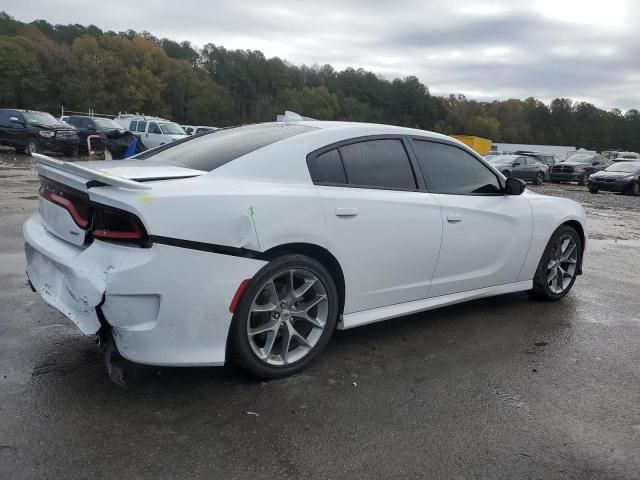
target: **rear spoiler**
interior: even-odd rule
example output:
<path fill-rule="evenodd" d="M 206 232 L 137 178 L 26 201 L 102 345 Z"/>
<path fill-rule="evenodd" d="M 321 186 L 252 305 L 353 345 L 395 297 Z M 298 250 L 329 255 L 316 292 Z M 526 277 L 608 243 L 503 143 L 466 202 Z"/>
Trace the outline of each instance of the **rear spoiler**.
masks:
<path fill-rule="evenodd" d="M 48 156 L 32 152 L 32 156 L 36 159 L 36 163 L 58 170 L 77 175 L 88 180 L 100 182 L 100 183 L 117 187 L 135 190 L 150 190 L 153 188 L 140 182 L 115 175 L 102 172 L 70 162 L 61 161 Z"/>

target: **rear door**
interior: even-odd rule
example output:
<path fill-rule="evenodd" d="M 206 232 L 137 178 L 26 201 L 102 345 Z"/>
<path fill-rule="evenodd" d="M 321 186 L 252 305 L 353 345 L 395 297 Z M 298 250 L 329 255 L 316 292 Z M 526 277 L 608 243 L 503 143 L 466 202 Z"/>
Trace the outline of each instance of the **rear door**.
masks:
<path fill-rule="evenodd" d="M 516 282 L 528 251 L 532 232 L 532 210 L 526 197 L 504 195 L 497 175 L 477 157 L 457 146 L 414 137 L 412 143 L 418 162 L 425 177 L 427 188 L 442 206 L 443 227 L 442 246 L 428 297 L 440 296 Z"/>
<path fill-rule="evenodd" d="M 327 239 L 337 239 L 327 246 L 341 264 L 347 286 L 344 313 L 350 313 L 422 299 L 426 297 L 438 257 L 442 233 L 441 207 L 431 194 L 424 192 L 424 182 L 416 174 L 417 169 L 406 140 L 400 137 L 386 136 L 382 137 L 368 137 L 327 147 L 308 156 L 310 170 L 322 200 Z"/>

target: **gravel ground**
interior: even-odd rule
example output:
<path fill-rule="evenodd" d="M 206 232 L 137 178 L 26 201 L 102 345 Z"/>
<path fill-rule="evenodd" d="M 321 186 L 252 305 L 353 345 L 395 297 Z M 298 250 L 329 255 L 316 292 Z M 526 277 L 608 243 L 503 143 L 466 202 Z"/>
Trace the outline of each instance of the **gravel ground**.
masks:
<path fill-rule="evenodd" d="M 0 479 L 68 479 L 274 478 L 598 478 L 639 479 L 640 468 L 640 321 L 638 293 L 640 286 L 640 198 L 609 194 L 592 195 L 576 185 L 529 187 L 536 192 L 573 198 L 585 205 L 589 218 L 590 236 L 584 272 L 567 298 L 555 303 L 533 301 L 524 293 L 477 301 L 337 333 L 317 363 L 303 373 L 281 381 L 257 382 L 232 367 L 179 369 L 124 365 L 129 389 L 124 391 L 109 381 L 96 345 L 26 287 L 21 224 L 37 207 L 37 180 L 29 157 L 0 154 L 0 457 Z"/>

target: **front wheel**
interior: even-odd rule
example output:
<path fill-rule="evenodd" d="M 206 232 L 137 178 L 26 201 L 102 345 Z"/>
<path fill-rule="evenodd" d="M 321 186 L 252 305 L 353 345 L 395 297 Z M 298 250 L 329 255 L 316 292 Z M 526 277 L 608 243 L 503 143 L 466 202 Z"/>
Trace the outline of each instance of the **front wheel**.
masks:
<path fill-rule="evenodd" d="M 587 177 L 585 176 L 587 175 L 582 175 L 584 176 L 579 177 L 578 181 L 578 185 L 583 186 L 586 184 Z"/>
<path fill-rule="evenodd" d="M 627 193 L 632 196 L 638 196 L 640 193 L 640 181 L 636 182 L 629 188 Z"/>
<path fill-rule="evenodd" d="M 582 246 L 580 237 L 574 228 L 564 224 L 554 232 L 543 254 L 535 274 L 533 293 L 540 297 L 550 300 L 558 300 L 567 294 L 571 289 L 574 283 L 582 261 Z"/>
<path fill-rule="evenodd" d="M 542 172 L 538 172 L 534 181 L 534 184 L 537 185 L 542 185 L 544 182 L 544 173 Z"/>
<path fill-rule="evenodd" d="M 338 313 L 338 296 L 335 284 L 330 274 L 322 264 L 314 259 L 301 255 L 286 255 L 270 262 L 258 272 L 242 295 L 231 324 L 230 343 L 232 357 L 244 369 L 261 378 L 281 378 L 304 370 L 326 346 L 336 325 Z"/>
<path fill-rule="evenodd" d="M 32 137 L 28 139 L 26 149 L 30 154 L 33 153 L 40 153 L 41 151 L 40 143 L 38 139 L 34 137 Z"/>

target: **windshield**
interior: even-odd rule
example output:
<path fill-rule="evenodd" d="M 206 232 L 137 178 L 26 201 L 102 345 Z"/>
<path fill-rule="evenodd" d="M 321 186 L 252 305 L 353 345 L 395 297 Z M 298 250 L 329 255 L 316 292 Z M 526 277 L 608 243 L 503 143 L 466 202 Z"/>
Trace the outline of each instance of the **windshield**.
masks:
<path fill-rule="evenodd" d="M 171 122 L 172 123 L 160 123 L 158 124 L 163 134 L 176 135 L 187 135 L 187 134 L 182 127 L 175 123 Z"/>
<path fill-rule="evenodd" d="M 577 154 L 572 156 L 567 159 L 567 161 L 580 163 L 591 163 L 594 161 L 595 157 L 591 155 L 583 154 Z"/>
<path fill-rule="evenodd" d="M 621 162 L 614 164 L 605 169 L 605 171 L 610 172 L 634 173 L 640 172 L 640 162 Z"/>
<path fill-rule="evenodd" d="M 38 124 L 49 125 L 56 124 L 60 123 L 53 116 L 48 113 L 42 112 L 23 112 L 23 116 L 25 120 L 28 124 Z"/>
<path fill-rule="evenodd" d="M 101 130 L 105 130 L 122 129 L 122 127 L 117 123 L 113 120 L 104 118 L 93 118 L 94 122 L 97 127 Z"/>

